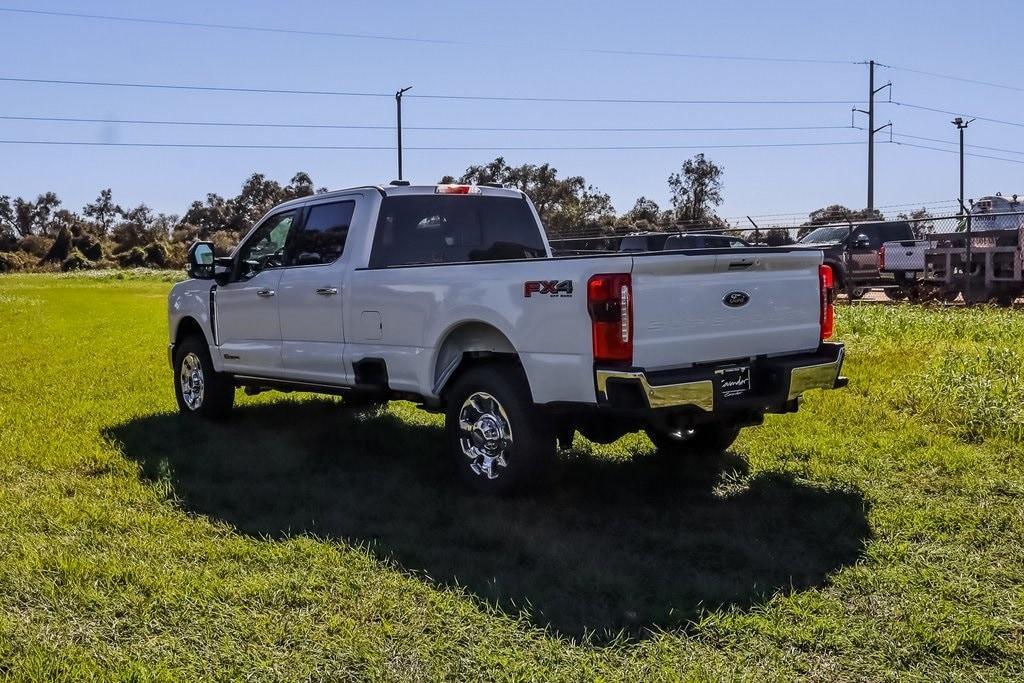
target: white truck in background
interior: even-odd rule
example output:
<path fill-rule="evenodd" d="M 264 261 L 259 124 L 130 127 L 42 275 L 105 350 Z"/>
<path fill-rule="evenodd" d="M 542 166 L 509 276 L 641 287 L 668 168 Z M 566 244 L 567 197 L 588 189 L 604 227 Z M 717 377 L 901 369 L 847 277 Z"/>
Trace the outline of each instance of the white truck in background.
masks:
<path fill-rule="evenodd" d="M 215 258 L 211 242 L 196 242 L 189 251 L 189 280 L 175 285 L 169 296 L 169 354 L 178 406 L 183 414 L 222 418 L 231 408 L 237 386 L 252 392 L 275 389 L 336 394 L 353 401 L 413 400 L 427 410 L 445 413 L 447 444 L 460 475 L 481 491 L 501 492 L 533 484 L 559 444 L 568 445 L 576 431 L 603 444 L 644 429 L 661 452 L 716 453 L 728 448 L 742 427 L 759 424 L 764 414 L 796 411 L 805 390 L 842 386 L 843 345 L 828 342 L 833 327 L 832 276 L 819 251 L 782 248 L 733 248 L 553 257 L 533 203 L 520 191 L 480 186 L 390 184 L 322 193 L 285 203 L 270 211 L 227 257 Z"/>
<path fill-rule="evenodd" d="M 879 271 L 883 273 L 891 273 L 898 288 L 891 298 L 917 300 L 921 295 L 920 288 L 926 268 L 925 253 L 936 245 L 935 241 L 930 239 L 888 241 L 882 244 L 878 255 Z"/>

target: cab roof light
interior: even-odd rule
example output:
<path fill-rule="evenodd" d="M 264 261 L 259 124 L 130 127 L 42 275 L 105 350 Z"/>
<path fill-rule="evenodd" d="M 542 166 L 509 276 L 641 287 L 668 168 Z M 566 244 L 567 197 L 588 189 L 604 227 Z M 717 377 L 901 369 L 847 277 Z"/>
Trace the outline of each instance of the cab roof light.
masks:
<path fill-rule="evenodd" d="M 460 184 L 440 184 L 436 186 L 435 193 L 438 194 L 481 194 L 481 189 L 478 185 Z"/>

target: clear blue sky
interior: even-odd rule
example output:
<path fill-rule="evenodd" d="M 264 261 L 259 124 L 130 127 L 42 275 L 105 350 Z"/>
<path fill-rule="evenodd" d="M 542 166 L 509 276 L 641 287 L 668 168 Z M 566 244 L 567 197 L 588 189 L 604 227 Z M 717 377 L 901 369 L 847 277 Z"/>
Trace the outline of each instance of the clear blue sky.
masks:
<path fill-rule="evenodd" d="M 879 67 L 878 85 L 892 79 L 894 100 L 1024 123 L 1024 84 L 1019 80 L 1024 7 L 1018 2 L 666 2 L 368 3 L 181 0 L 172 4 L 105 0 L 87 3 L 0 1 L 3 7 L 417 38 L 457 44 L 379 40 L 226 30 L 0 12 L 0 76 L 269 88 L 389 92 L 412 84 L 410 95 L 446 94 L 657 99 L 864 99 L 867 88 L 867 66 L 847 64 L 798 64 L 591 53 L 594 49 L 860 61 L 872 58 L 888 64 L 1008 84 L 1022 89 L 994 88 Z M 32 196 L 51 189 L 75 209 L 109 186 L 123 206 L 145 202 L 157 210 L 178 213 L 209 191 L 231 196 L 254 170 L 283 181 L 300 168 L 331 189 L 395 178 L 395 154 L 390 150 L 332 151 L 176 149 L 0 145 L 0 194 Z M 406 146 L 483 146 L 484 150 L 406 151 L 406 177 L 426 183 L 502 154 L 512 163 L 551 161 L 562 174 L 579 174 L 612 197 L 617 210 L 626 211 L 640 194 L 667 205 L 666 176 L 703 145 L 864 141 L 863 131 L 833 130 L 734 132 L 470 132 L 406 131 Z M 393 124 L 393 99 L 194 92 L 0 82 L 0 115 L 347 124 Z M 599 104 L 432 100 L 406 99 L 405 123 L 410 126 L 557 127 L 709 127 L 849 125 L 851 105 Z M 833 147 L 706 149 L 707 156 L 725 166 L 723 216 L 803 212 L 835 201 L 857 208 L 865 205 L 866 144 Z M 393 130 L 242 129 L 0 120 L 0 139 L 389 146 L 394 144 Z M 954 200 L 957 192 L 957 156 L 952 154 L 879 143 L 876 155 L 876 206 Z M 967 196 L 1024 191 L 1024 164 L 969 157 Z M 951 116 L 881 103 L 875 125 L 892 120 L 898 133 L 955 141 Z M 1024 152 L 1024 128 L 977 121 L 967 130 L 970 143 Z M 695 145 L 693 150 L 584 150 L 502 151 L 508 147 L 530 146 Z M 970 150 L 1024 161 L 1024 154 Z"/>

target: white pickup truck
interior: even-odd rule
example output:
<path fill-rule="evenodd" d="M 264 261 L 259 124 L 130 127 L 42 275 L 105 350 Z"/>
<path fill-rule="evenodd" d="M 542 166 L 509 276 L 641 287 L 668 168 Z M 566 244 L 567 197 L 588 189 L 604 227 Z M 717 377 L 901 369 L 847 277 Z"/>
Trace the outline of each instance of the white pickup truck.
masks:
<path fill-rule="evenodd" d="M 446 438 L 460 475 L 478 489 L 498 492 L 529 485 L 575 432 L 604 443 L 644 429 L 661 452 L 719 453 L 730 445 L 742 427 L 761 423 L 763 414 L 795 411 L 805 390 L 842 386 L 843 345 L 827 342 L 833 327 L 832 279 L 819 251 L 773 248 L 679 250 L 637 254 L 552 257 L 539 217 L 529 199 L 518 190 L 466 185 L 410 186 L 396 183 L 319 194 L 285 203 L 268 212 L 228 257 L 215 258 L 211 242 L 196 242 L 189 251 L 189 279 L 174 286 L 169 297 L 169 353 L 180 412 L 220 418 L 232 407 L 236 386 L 251 392 L 275 389 L 337 394 L 349 401 L 409 400 L 446 415 Z"/>

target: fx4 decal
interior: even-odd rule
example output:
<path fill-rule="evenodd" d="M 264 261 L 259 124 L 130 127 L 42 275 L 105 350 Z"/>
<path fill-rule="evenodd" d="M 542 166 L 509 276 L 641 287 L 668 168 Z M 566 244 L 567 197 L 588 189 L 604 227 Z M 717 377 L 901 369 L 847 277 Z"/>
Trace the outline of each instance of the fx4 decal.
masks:
<path fill-rule="evenodd" d="M 528 281 L 524 283 L 524 298 L 531 298 L 533 294 L 546 295 L 553 297 L 571 297 L 573 293 L 573 282 L 569 280 L 560 281 L 552 280 L 550 281 Z"/>

